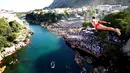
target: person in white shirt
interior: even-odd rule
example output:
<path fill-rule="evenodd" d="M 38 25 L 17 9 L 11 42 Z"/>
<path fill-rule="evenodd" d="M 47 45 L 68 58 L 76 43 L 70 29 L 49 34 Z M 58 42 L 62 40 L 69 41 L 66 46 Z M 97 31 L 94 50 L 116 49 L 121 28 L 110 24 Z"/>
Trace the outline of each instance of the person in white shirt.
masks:
<path fill-rule="evenodd" d="M 93 27 L 99 30 L 105 30 L 112 31 L 116 32 L 120 37 L 121 34 L 120 30 L 117 28 L 109 27 L 102 25 L 105 24 L 112 24 L 109 22 L 103 21 L 95 19 L 95 17 L 92 17 L 92 21 L 91 22 Z"/>

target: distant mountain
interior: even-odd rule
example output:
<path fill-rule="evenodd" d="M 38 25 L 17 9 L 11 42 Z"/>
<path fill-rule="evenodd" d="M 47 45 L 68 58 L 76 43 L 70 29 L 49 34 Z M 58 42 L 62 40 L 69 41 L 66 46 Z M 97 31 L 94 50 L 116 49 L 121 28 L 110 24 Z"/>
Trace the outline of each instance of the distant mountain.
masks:
<path fill-rule="evenodd" d="M 48 7 L 51 8 L 58 8 L 71 7 L 77 7 L 82 6 L 89 3 L 90 0 L 54 0 L 54 2 Z"/>
<path fill-rule="evenodd" d="M 79 7 L 89 4 L 89 5 L 93 5 L 106 4 L 117 4 L 126 5 L 130 5 L 130 0 L 54 0 L 54 2 L 48 7 L 51 8 L 58 8 L 71 7 Z"/>

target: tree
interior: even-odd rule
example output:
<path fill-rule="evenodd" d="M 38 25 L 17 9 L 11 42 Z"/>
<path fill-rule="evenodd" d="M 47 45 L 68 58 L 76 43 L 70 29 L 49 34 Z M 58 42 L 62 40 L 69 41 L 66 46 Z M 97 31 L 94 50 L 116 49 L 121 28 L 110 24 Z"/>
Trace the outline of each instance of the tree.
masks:
<path fill-rule="evenodd" d="M 82 27 L 86 27 L 90 25 L 91 25 L 90 21 L 87 21 L 83 22 L 83 23 Z"/>
<path fill-rule="evenodd" d="M 0 36 L 0 50 L 4 47 L 9 47 L 13 45 L 11 43 L 7 41 L 6 37 L 2 36 Z"/>
<path fill-rule="evenodd" d="M 16 33 L 13 33 L 9 34 L 9 36 L 7 38 L 8 41 L 13 42 L 17 37 Z"/>
<path fill-rule="evenodd" d="M 0 36 L 0 47 L 4 47 L 5 41 L 6 43 L 6 38 L 2 36 Z"/>
<path fill-rule="evenodd" d="M 84 20 L 86 20 L 86 17 L 88 13 L 87 11 L 83 11 L 84 16 L 85 14 Z"/>
<path fill-rule="evenodd" d="M 65 14 L 62 14 L 54 12 L 47 12 L 49 13 L 40 14 L 34 13 L 30 13 L 26 15 L 26 19 L 29 23 L 33 23 L 40 24 L 42 22 L 46 23 L 44 24 L 56 23 L 57 21 L 63 19 L 61 18 L 65 18 Z"/>
<path fill-rule="evenodd" d="M 21 28 L 22 27 L 21 24 L 20 24 L 15 20 L 10 22 L 9 23 L 10 27 L 12 28 L 12 32 L 19 32 L 19 31 Z"/>
<path fill-rule="evenodd" d="M 0 35 L 5 35 L 9 32 L 8 31 L 10 28 L 9 24 L 2 18 L 0 18 Z"/>
<path fill-rule="evenodd" d="M 64 13 L 67 18 L 68 18 L 70 14 L 69 13 L 66 9 L 64 12 Z"/>

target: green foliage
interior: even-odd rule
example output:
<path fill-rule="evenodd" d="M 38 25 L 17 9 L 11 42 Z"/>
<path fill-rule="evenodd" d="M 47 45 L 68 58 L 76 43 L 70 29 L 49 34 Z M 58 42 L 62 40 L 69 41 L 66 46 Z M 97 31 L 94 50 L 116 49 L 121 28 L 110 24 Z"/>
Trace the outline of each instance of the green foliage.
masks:
<path fill-rule="evenodd" d="M 69 17 L 70 13 L 69 15 L 69 11 L 68 13 L 66 9 L 64 12 L 64 13 L 66 17 Z"/>
<path fill-rule="evenodd" d="M 112 23 L 111 25 L 112 27 L 116 27 L 122 30 L 122 32 L 126 33 L 125 32 L 128 24 L 129 24 L 130 20 L 129 21 L 130 17 L 130 11 L 124 11 L 122 12 L 110 14 L 104 17 L 104 20 L 108 21 Z"/>
<path fill-rule="evenodd" d="M 24 21 L 22 22 L 25 24 L 28 22 Z"/>
<path fill-rule="evenodd" d="M 7 38 L 8 41 L 12 42 L 17 38 L 17 34 L 16 33 L 13 33 L 9 34 L 9 36 Z"/>
<path fill-rule="evenodd" d="M 86 10 L 81 13 L 85 14 L 88 14 L 92 16 L 96 14 L 96 10 L 92 9 L 93 10 Z"/>
<path fill-rule="evenodd" d="M 106 38 L 106 34 L 108 34 L 108 31 L 100 31 L 99 37 L 101 41 L 104 41 Z"/>
<path fill-rule="evenodd" d="M 4 47 L 8 47 L 12 46 L 12 43 L 7 41 L 6 42 L 4 46 Z"/>
<path fill-rule="evenodd" d="M 0 37 L 0 50 L 4 47 L 8 47 L 12 46 L 11 42 L 8 42 L 6 38 L 7 37 L 1 36 Z"/>
<path fill-rule="evenodd" d="M 0 18 L 0 35 L 6 35 L 6 34 L 10 28 L 9 29 L 9 24 L 2 18 Z"/>
<path fill-rule="evenodd" d="M 124 10 L 124 11 L 116 13 L 109 14 L 104 17 L 103 20 L 110 22 L 111 22 L 111 25 L 108 25 L 108 26 L 116 28 L 119 28 L 120 29 L 122 34 L 121 37 L 121 38 L 125 37 L 126 33 L 126 32 L 128 29 L 127 30 L 128 25 L 130 22 L 130 11 L 128 10 Z"/>
<path fill-rule="evenodd" d="M 12 32 L 19 32 L 20 29 L 22 29 L 21 24 L 19 24 L 16 20 L 14 21 L 9 22 L 9 24 L 12 30 Z"/>
<path fill-rule="evenodd" d="M 36 9 L 33 11 L 42 11 L 42 9 Z"/>
<path fill-rule="evenodd" d="M 16 34 L 20 29 L 21 31 L 21 24 L 17 23 L 19 22 L 13 21 L 12 20 L 9 24 L 4 18 L 0 18 L 0 49 L 5 48 L 3 47 L 8 47 L 12 46 L 12 45 L 11 41 L 12 43 L 15 38 L 16 40 L 17 34 Z"/>
<path fill-rule="evenodd" d="M 6 39 L 4 36 L 0 36 L 0 47 L 4 47 L 4 45 L 5 45 L 7 40 Z"/>
<path fill-rule="evenodd" d="M 65 14 L 60 14 L 51 12 L 42 14 L 40 13 L 41 14 L 33 13 L 33 12 L 26 15 L 26 20 L 31 23 L 39 22 L 52 23 L 56 23 L 57 21 L 62 19 L 65 18 Z"/>
<path fill-rule="evenodd" d="M 53 23 L 57 22 L 58 18 L 58 15 L 55 13 L 46 13 L 46 15 L 45 13 L 43 17 L 45 17 L 44 20 L 46 22 Z"/>
<path fill-rule="evenodd" d="M 86 27 L 90 25 L 91 25 L 90 21 L 85 21 L 84 23 L 83 21 L 82 27 Z"/>
<path fill-rule="evenodd" d="M 20 18 L 26 15 L 27 14 L 21 13 L 17 13 L 16 15 Z"/>
<path fill-rule="evenodd" d="M 40 15 L 44 15 L 46 13 L 42 11 L 41 10 Z"/>

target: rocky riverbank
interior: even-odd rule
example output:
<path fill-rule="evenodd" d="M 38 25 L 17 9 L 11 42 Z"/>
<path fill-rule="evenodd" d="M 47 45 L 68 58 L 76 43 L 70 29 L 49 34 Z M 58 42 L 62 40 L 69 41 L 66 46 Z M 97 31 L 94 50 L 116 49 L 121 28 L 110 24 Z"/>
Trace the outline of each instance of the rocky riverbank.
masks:
<path fill-rule="evenodd" d="M 51 26 L 51 25 L 46 27 L 46 28 L 54 33 L 55 33 L 63 38 L 64 38 L 64 39 L 69 46 L 75 51 L 76 51 L 75 59 L 76 63 L 80 66 L 81 69 L 85 70 L 84 65 L 87 64 L 92 64 L 94 60 L 95 61 L 96 61 L 95 58 L 96 60 L 99 55 L 100 57 L 100 47 L 98 47 L 98 51 L 95 51 L 91 49 L 93 44 L 96 45 L 94 46 L 99 45 L 99 42 L 96 40 L 98 40 L 95 36 L 94 32 L 92 32 L 96 30 L 94 29 L 88 28 L 87 27 L 88 31 L 84 31 L 80 30 L 82 29 L 82 23 L 83 21 L 82 20 L 66 21 L 62 20 L 58 22 L 58 23 Z"/>
<path fill-rule="evenodd" d="M 93 31 L 97 31 L 95 29 L 91 28 L 87 28 L 87 29 L 82 31 L 81 28 L 82 30 L 82 21 L 59 21 L 59 23 L 55 24 L 52 26 L 47 26 L 47 30 L 48 29 L 53 32 L 60 36 L 62 36 L 69 45 L 75 50 L 79 49 L 84 51 L 88 53 L 97 57 L 100 56 L 100 51 L 101 47 L 99 47 L 100 43 L 99 44 L 98 37 L 97 39 L 95 32 Z M 93 49 L 93 50 L 91 49 L 92 47 Z M 75 27 L 74 25 L 75 23 Z M 96 47 L 97 45 L 98 47 Z"/>
<path fill-rule="evenodd" d="M 101 41 L 101 37 L 100 39 L 99 34 L 100 31 L 98 31 L 92 28 L 88 28 L 83 30 L 80 29 L 84 29 L 82 27 L 82 22 L 81 20 L 71 21 L 62 21 L 64 20 L 60 21 L 56 24 L 48 26 L 46 28 L 60 36 L 63 37 L 66 42 L 76 53 L 75 60 L 76 62 L 84 72 L 86 68 L 85 67 L 86 64 L 90 64 L 94 66 L 95 67 L 91 70 L 94 71 L 97 73 L 101 73 L 114 72 L 118 69 L 117 73 L 118 72 L 120 72 L 125 71 L 125 70 L 118 66 L 117 62 L 121 63 L 124 61 L 122 60 L 119 62 L 119 61 L 112 56 L 114 56 L 120 59 L 122 59 L 124 57 L 123 52 L 121 50 L 124 44 L 123 43 L 118 37 L 113 35 L 107 34 L 105 38 L 106 38 L 105 40 Z M 118 55 L 122 54 L 122 57 L 118 56 Z M 123 65 L 125 66 L 128 64 Z M 75 26 L 72 25 L 76 24 L 75 25 Z"/>

